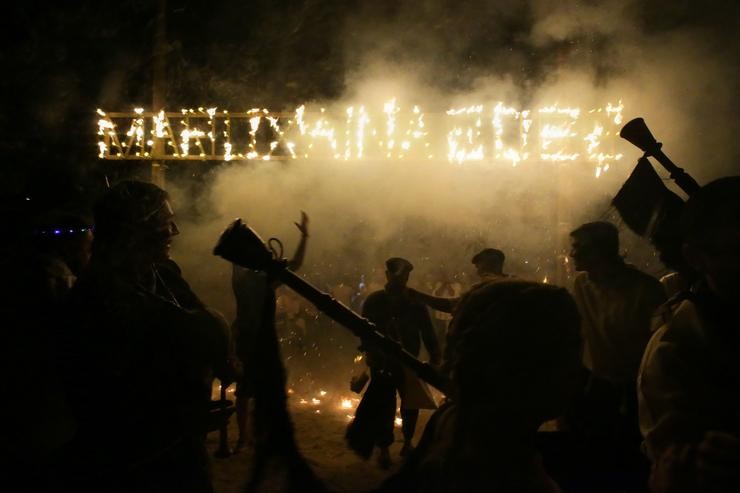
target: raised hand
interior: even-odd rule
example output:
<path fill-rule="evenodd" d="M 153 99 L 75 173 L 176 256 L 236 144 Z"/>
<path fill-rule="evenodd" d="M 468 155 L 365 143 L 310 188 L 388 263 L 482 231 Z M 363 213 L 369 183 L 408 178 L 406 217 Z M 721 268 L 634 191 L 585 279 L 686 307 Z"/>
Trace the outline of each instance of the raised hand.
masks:
<path fill-rule="evenodd" d="M 299 223 L 294 223 L 299 230 L 303 236 L 308 236 L 308 229 L 309 219 L 307 215 L 304 211 L 301 211 L 301 222 Z"/>

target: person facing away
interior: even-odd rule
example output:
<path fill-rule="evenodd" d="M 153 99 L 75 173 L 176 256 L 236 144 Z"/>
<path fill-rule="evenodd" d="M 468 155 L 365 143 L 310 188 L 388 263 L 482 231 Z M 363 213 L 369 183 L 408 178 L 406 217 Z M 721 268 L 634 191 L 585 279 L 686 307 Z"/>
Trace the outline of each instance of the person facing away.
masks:
<path fill-rule="evenodd" d="M 269 289 L 274 291 L 278 286 L 277 281 L 270 282 L 266 274 L 238 266 L 234 263 L 232 274 L 232 289 L 237 301 L 237 314 L 232 326 L 232 332 L 235 343 L 236 354 L 241 364 L 243 370 L 236 381 L 236 419 L 239 434 L 235 449 L 237 451 L 243 448 L 249 440 L 248 422 L 249 416 L 249 403 L 253 396 L 254 390 L 252 380 L 254 371 L 258 371 L 253 365 L 255 347 L 254 343 L 255 339 L 254 331 L 258 330 L 262 323 L 265 300 Z M 288 263 L 287 268 L 296 272 L 302 265 L 305 255 L 308 233 L 309 218 L 305 212 L 301 212 L 301 223 L 295 223 L 301 234 L 300 241 L 292 258 Z"/>
<path fill-rule="evenodd" d="M 411 451 L 419 410 L 415 408 L 406 408 L 406 374 L 401 366 L 373 348 L 361 346 L 367 353 L 367 363 L 370 369 L 371 379 L 356 412 L 356 417 L 347 430 L 347 437 L 350 447 L 364 457 L 369 457 L 375 445 L 379 448 L 379 464 L 384 468 L 390 465 L 389 447 L 394 441 L 394 423 L 396 407 L 396 390 L 401 395 L 401 412 L 404 443 L 401 454 L 405 456 Z M 406 287 L 413 265 L 406 259 L 395 257 L 386 260 L 386 275 L 387 283 L 383 289 L 369 294 L 363 305 L 362 315 L 376 325 L 378 331 L 401 344 L 403 348 L 414 356 L 419 357 L 422 339 L 430 358 L 430 363 L 437 366 L 440 362 L 440 351 L 428 311 L 424 305 L 410 297 Z"/>
<path fill-rule="evenodd" d="M 460 337 L 451 354 L 451 389 L 446 402 L 431 417 L 416 448 L 395 476 L 386 481 L 378 491 L 384 493 L 425 493 L 488 491 L 500 493 L 552 493 L 561 491 L 544 470 L 535 447 L 535 436 L 541 424 L 562 414 L 578 392 L 582 367 L 580 357 L 579 315 L 574 301 L 565 289 L 538 283 L 514 280 L 478 285 L 463 296 L 452 322 Z"/>
<path fill-rule="evenodd" d="M 495 282 L 508 279 L 510 276 L 502 271 L 505 259 L 504 253 L 500 250 L 492 248 L 485 248 L 472 257 L 471 262 L 475 267 L 478 276 L 480 280 L 478 284 L 491 282 Z M 452 313 L 462 297 L 442 297 L 426 294 L 410 288 L 410 293 L 414 298 L 435 310 L 445 313 Z"/>
<path fill-rule="evenodd" d="M 583 361 L 590 374 L 583 400 L 572 417 L 572 424 L 584 432 L 591 442 L 602 449 L 589 455 L 604 458 L 604 481 L 616 488 L 617 481 L 624 481 L 624 487 L 629 491 L 641 491 L 649 468 L 639 453 L 640 440 L 637 419 L 636 380 L 641 358 L 650 336 L 653 313 L 666 299 L 664 289 L 658 280 L 625 263 L 619 252 L 618 228 L 607 222 L 585 223 L 571 232 L 571 256 L 578 272 L 574 281 L 573 294 L 581 315 L 583 340 Z M 611 463 L 611 451 L 619 449 Z"/>
<path fill-rule="evenodd" d="M 480 282 L 473 285 L 473 289 L 485 284 L 514 279 L 503 271 L 505 259 L 505 254 L 500 250 L 493 248 L 485 248 L 472 257 L 471 262 L 475 267 Z M 451 298 L 431 296 L 413 289 L 408 289 L 412 298 L 421 302 L 435 310 L 446 313 L 453 313 L 462 298 L 461 296 Z M 449 364 L 453 347 L 457 344 L 458 334 L 453 330 L 453 326 L 449 325 L 445 336 L 443 357 L 441 370 L 446 374 L 450 369 Z"/>
<path fill-rule="evenodd" d="M 80 278 L 70 293 L 64 316 L 66 321 L 60 335 L 60 370 L 77 428 L 75 447 L 78 465 L 71 487 L 78 490 L 99 490 L 103 483 L 108 491 L 190 491 L 211 492 L 204 438 L 207 430 L 212 378 L 229 379 L 228 332 L 223 318 L 206 307 L 192 291 L 169 254 L 172 241 L 179 234 L 167 193 L 153 184 L 135 181 L 124 181 L 109 189 L 94 206 L 95 234 L 89 268 Z"/>
<path fill-rule="evenodd" d="M 697 275 L 690 291 L 672 302 L 667 309 L 666 323 L 655 332 L 649 343 L 642 361 L 638 383 L 640 425 L 646 451 L 653 463 L 652 488 L 653 493 L 674 493 L 691 492 L 726 493 L 740 491 L 740 325 L 737 312 L 740 299 L 740 175 L 719 179 L 707 184 L 689 198 L 681 220 L 684 258 Z"/>

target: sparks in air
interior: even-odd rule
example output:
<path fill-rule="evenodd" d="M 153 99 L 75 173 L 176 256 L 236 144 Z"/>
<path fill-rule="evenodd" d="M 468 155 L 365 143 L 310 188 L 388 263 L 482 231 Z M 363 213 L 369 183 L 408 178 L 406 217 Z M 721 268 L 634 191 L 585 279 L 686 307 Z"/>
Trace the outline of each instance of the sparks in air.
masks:
<path fill-rule="evenodd" d="M 500 102 L 492 104 L 472 104 L 425 115 L 419 105 L 404 105 L 393 96 L 377 108 L 357 103 L 339 109 L 297 107 L 293 112 L 274 112 L 264 108 L 254 108 L 240 114 L 212 108 L 186 109 L 173 113 L 162 110 L 154 113 L 136 107 L 132 113 L 108 113 L 97 109 L 98 156 L 102 159 L 218 160 L 225 161 L 241 160 L 332 159 L 356 162 L 367 160 L 441 159 L 456 165 L 501 165 L 519 166 L 531 162 L 549 162 L 556 163 L 585 162 L 592 165 L 597 178 L 623 157 L 613 149 L 624 109 L 621 101 L 585 111 L 580 108 L 554 104 L 535 109 L 523 109 Z"/>

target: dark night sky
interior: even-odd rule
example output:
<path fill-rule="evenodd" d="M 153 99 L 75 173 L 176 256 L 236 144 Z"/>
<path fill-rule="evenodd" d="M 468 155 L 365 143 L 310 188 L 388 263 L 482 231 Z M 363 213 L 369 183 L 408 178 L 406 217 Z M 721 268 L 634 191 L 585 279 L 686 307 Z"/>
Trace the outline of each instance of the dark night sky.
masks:
<path fill-rule="evenodd" d="M 236 1 L 170 0 L 167 4 L 168 38 L 168 107 L 208 104 L 237 108 L 256 103 L 280 109 L 305 100 L 339 98 L 352 74 L 362 70 L 370 55 L 400 66 L 410 66 L 423 83 L 452 92 L 466 90 L 477 79 L 486 75 L 507 76 L 521 88 L 523 98 L 545 80 L 555 66 L 567 65 L 588 73 L 596 86 L 632 69 L 618 53 L 626 31 L 647 42 L 662 42 L 664 33 L 694 32 L 727 65 L 737 66 L 739 3 L 724 1 L 654 0 L 627 2 L 472 1 L 446 0 L 407 2 L 392 0 L 273 0 Z M 66 196 L 79 184 L 87 188 L 98 182 L 94 143 L 94 110 L 98 107 L 121 111 L 136 105 L 150 107 L 151 93 L 152 40 L 157 3 L 138 0 L 16 3 L 6 9 L 2 55 L 4 110 L 0 116 L 0 144 L 4 153 L 3 194 L 20 195 L 39 189 L 45 197 Z M 572 17 L 586 20 L 559 39 L 537 39 L 532 30 L 554 7 L 570 4 Z M 597 20 L 588 20 L 601 10 L 617 10 L 633 31 L 609 29 Z M 732 93 L 737 94 L 738 77 L 725 80 Z M 442 60 L 446 70 L 438 70 Z"/>

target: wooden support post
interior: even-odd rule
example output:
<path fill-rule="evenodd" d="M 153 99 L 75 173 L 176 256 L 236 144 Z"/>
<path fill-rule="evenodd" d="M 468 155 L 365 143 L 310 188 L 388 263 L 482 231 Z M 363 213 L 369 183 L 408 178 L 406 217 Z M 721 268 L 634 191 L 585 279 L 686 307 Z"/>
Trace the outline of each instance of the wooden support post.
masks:
<path fill-rule="evenodd" d="M 159 0 L 153 43 L 153 75 L 152 98 L 152 112 L 156 113 L 166 108 L 166 93 L 167 73 L 166 56 L 167 52 L 166 23 L 166 0 Z M 160 160 L 164 155 L 164 140 L 155 138 L 152 150 L 151 179 L 152 183 L 164 189 L 166 185 L 166 165 Z"/>

